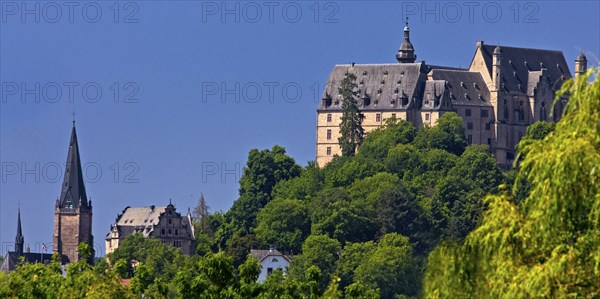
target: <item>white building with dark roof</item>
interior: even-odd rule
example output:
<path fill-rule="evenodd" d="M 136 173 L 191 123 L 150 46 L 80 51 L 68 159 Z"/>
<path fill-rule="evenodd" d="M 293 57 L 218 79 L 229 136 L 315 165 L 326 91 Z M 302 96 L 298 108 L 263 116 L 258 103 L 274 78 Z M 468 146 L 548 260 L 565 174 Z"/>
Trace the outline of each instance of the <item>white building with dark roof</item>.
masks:
<path fill-rule="evenodd" d="M 156 238 L 165 243 L 181 249 L 184 254 L 192 255 L 195 251 L 195 234 L 191 215 L 189 211 L 185 217 L 178 213 L 171 202 L 165 207 L 158 207 L 154 206 L 146 207 L 127 207 L 119 214 L 106 237 L 106 255 L 117 249 L 124 238 L 135 233 L 140 233 L 146 238 L 151 237 Z"/>
<path fill-rule="evenodd" d="M 282 253 L 276 250 L 272 245 L 269 250 L 261 250 L 251 249 L 250 253 L 252 257 L 258 259 L 262 267 L 257 281 L 262 282 L 266 280 L 267 276 L 271 274 L 274 270 L 281 270 L 285 274 L 289 265 L 291 262 L 291 256 Z"/>

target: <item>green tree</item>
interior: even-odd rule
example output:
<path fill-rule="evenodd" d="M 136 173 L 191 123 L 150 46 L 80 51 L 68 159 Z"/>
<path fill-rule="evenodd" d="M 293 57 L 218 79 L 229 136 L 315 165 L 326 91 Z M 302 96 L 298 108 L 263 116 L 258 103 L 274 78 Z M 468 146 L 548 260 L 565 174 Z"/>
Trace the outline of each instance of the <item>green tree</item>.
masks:
<path fill-rule="evenodd" d="M 454 112 L 449 112 L 443 114 L 437 121 L 435 126 L 431 127 L 426 126 L 420 129 L 415 138 L 414 143 L 419 149 L 428 149 L 435 148 L 442 149 L 460 156 L 467 145 L 467 141 L 465 135 L 465 130 L 462 118 Z"/>
<path fill-rule="evenodd" d="M 355 97 L 355 89 L 357 88 L 356 79 L 356 75 L 349 73 L 343 79 L 338 90 L 342 98 L 342 114 L 340 126 L 340 136 L 338 140 L 342 151 L 342 155 L 346 157 L 354 156 L 364 137 L 364 131 L 361 124 L 363 115 L 359 111 Z"/>
<path fill-rule="evenodd" d="M 397 295 L 402 295 L 412 296 L 416 295 L 418 288 L 418 279 L 415 269 L 416 264 L 412 256 L 412 248 L 407 237 L 394 233 L 383 236 L 374 252 L 365 259 L 356 269 L 354 278 L 355 282 L 359 282 L 363 283 L 371 288 L 380 288 L 380 293 L 382 298 L 393 298 Z"/>
<path fill-rule="evenodd" d="M 339 242 L 336 240 L 324 235 L 311 235 L 306 240 L 302 246 L 302 254 L 297 256 L 292 261 L 289 268 L 288 273 L 292 278 L 306 283 L 314 279 L 315 275 L 319 277 L 317 287 L 320 291 L 324 290 L 327 284 L 330 280 L 333 273 L 338 256 L 341 249 Z M 309 271 L 312 266 L 318 270 L 319 274 L 311 273 L 314 269 Z"/>
<path fill-rule="evenodd" d="M 377 160 L 381 160 L 385 159 L 389 150 L 398 144 L 407 144 L 412 142 L 416 133 L 414 125 L 410 122 L 393 117 L 388 119 L 387 118 L 385 125 L 370 132 L 364 139 L 358 151 L 358 155 Z"/>
<path fill-rule="evenodd" d="M 222 232 L 220 236 L 230 237 L 236 234 L 242 236 L 249 233 L 251 228 L 256 226 L 255 220 L 259 210 L 265 206 L 271 199 L 271 194 L 274 187 L 279 181 L 290 179 L 300 175 L 302 169 L 295 163 L 294 159 L 288 156 L 284 148 L 276 145 L 270 150 L 261 150 L 253 149 L 249 152 L 247 164 L 240 180 L 240 196 L 234 203 L 232 207 L 226 214 L 226 218 L 230 225 L 231 232 Z"/>
<path fill-rule="evenodd" d="M 557 100 L 566 95 L 570 95 L 561 119 L 556 125 L 555 130 L 542 139 L 530 140 L 519 146 L 519 151 L 524 157 L 518 170 L 518 178 L 524 177 L 531 185 L 531 191 L 518 207 L 509 192 L 485 198 L 488 206 L 481 225 L 466 237 L 464 244 L 445 243 L 430 254 L 424 286 L 424 296 L 430 298 L 527 298 L 531 297 L 562 298 L 595 298 L 600 296 L 600 218 L 600 173 L 598 167 L 600 160 L 600 85 L 598 70 L 590 70 L 586 75 L 566 82 L 558 93 Z M 593 82 L 587 82 L 590 75 L 596 76 Z M 512 189 L 518 188 L 518 179 Z"/>
<path fill-rule="evenodd" d="M 259 213 L 257 219 L 258 226 L 255 229 L 256 236 L 265 243 L 277 245 L 277 247 L 284 251 L 300 252 L 302 243 L 310 233 L 310 221 L 309 210 L 305 202 L 299 200 L 279 199 L 274 199 L 265 206 Z"/>

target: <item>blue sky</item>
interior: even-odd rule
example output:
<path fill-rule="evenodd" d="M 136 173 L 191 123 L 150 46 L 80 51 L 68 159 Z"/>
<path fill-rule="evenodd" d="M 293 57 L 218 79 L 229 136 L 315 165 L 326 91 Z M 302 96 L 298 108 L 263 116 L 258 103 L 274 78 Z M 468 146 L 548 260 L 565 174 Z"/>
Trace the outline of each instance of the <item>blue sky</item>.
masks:
<path fill-rule="evenodd" d="M 87 181 L 87 192 L 94 204 L 93 232 L 98 254 L 104 253 L 104 238 L 116 216 L 126 206 L 166 205 L 170 198 L 182 212 L 195 205 L 200 193 L 204 194 L 212 210 L 227 210 L 237 197 L 239 178 L 249 150 L 281 145 L 302 165 L 315 158 L 315 128 L 317 101 L 327 77 L 335 64 L 355 63 L 394 63 L 396 52 L 401 42 L 405 14 L 410 16 L 411 39 L 419 59 L 436 65 L 467 66 L 473 56 L 477 39 L 492 44 L 559 50 L 563 51 L 572 73 L 574 59 L 581 50 L 595 66 L 600 56 L 599 1 L 462 2 L 370 1 L 301 1 L 293 2 L 189 1 L 77 2 L 33 1 L 18 2 L 1 0 L 0 5 L 0 76 L 2 99 L 0 103 L 0 254 L 12 249 L 16 228 L 16 212 L 20 202 L 25 240 L 33 250 L 39 250 L 39 243 L 52 243 L 54 203 L 60 192 L 74 109 L 76 114 L 79 144 Z"/>

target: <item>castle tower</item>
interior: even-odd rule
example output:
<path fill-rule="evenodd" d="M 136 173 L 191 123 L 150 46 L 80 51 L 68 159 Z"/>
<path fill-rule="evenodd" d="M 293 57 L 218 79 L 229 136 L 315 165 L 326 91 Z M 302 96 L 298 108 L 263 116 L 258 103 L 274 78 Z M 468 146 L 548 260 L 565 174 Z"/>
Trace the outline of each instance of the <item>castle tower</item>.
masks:
<path fill-rule="evenodd" d="M 20 211 L 20 207 L 18 210 L 18 216 L 17 231 L 15 239 L 15 251 L 19 257 L 20 256 L 23 255 L 24 242 L 24 238 L 22 232 L 21 222 Z"/>
<path fill-rule="evenodd" d="M 577 57 L 575 61 L 575 77 L 577 77 L 581 75 L 586 73 L 587 69 L 587 59 L 585 55 L 584 55 L 582 51 Z"/>
<path fill-rule="evenodd" d="M 408 16 L 406 19 L 406 25 L 404 29 L 404 39 L 396 55 L 396 58 L 399 63 L 412 63 L 416 60 L 416 56 L 414 52 L 414 48 L 410 41 L 410 30 L 408 26 Z"/>
<path fill-rule="evenodd" d="M 92 230 L 92 205 L 86 194 L 84 183 L 76 132 L 74 121 L 73 126 L 68 153 L 64 179 L 60 196 L 56 201 L 54 221 L 53 251 L 61 255 L 63 264 L 79 261 L 81 257 L 77 251 L 79 243 L 87 243 L 91 250 L 90 262 L 95 257 Z"/>

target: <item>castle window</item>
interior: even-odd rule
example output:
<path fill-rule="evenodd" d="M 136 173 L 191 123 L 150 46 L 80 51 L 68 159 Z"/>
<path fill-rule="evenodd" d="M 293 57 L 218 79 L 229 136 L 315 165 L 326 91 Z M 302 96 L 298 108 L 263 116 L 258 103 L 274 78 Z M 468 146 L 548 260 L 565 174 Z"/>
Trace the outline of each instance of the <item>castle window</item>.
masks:
<path fill-rule="evenodd" d="M 472 135 L 467 135 L 467 142 L 469 145 L 472 144 Z"/>
<path fill-rule="evenodd" d="M 327 156 L 331 156 L 331 147 L 327 147 L 326 152 Z"/>
<path fill-rule="evenodd" d="M 465 116 L 470 117 L 471 115 L 471 109 L 466 109 L 465 112 Z"/>
<path fill-rule="evenodd" d="M 168 224 L 172 224 L 172 219 L 168 219 Z"/>
<path fill-rule="evenodd" d="M 332 131 L 333 130 L 329 129 L 327 131 L 327 140 L 331 140 L 332 136 Z"/>
<path fill-rule="evenodd" d="M 467 125 L 467 129 L 472 130 L 473 128 L 473 123 L 472 122 L 468 122 Z"/>
<path fill-rule="evenodd" d="M 430 120 L 430 115 L 431 114 L 427 113 L 425 115 L 425 120 L 428 121 Z"/>
<path fill-rule="evenodd" d="M 491 146 L 491 138 L 487 138 L 487 144 Z"/>
<path fill-rule="evenodd" d="M 331 114 L 327 114 L 327 122 L 332 122 L 332 114 L 330 113 Z"/>
<path fill-rule="evenodd" d="M 376 121 L 379 122 L 381 121 L 381 115 L 382 114 L 378 113 L 376 115 Z"/>
<path fill-rule="evenodd" d="M 178 229 L 175 229 L 175 236 L 178 236 Z"/>
<path fill-rule="evenodd" d="M 488 110 L 484 110 L 486 109 L 482 110 L 481 111 L 481 117 L 488 117 Z"/>
<path fill-rule="evenodd" d="M 392 118 L 396 118 L 396 113 L 392 113 L 391 116 Z"/>
<path fill-rule="evenodd" d="M 165 228 L 161 229 L 161 235 L 165 235 L 165 229 L 163 229 Z"/>
<path fill-rule="evenodd" d="M 273 268 L 267 268 L 267 275 L 268 275 L 272 274 L 273 270 Z"/>
<path fill-rule="evenodd" d="M 172 230 L 170 229 L 168 229 L 168 235 L 171 235 L 172 234 Z"/>
<path fill-rule="evenodd" d="M 490 123 L 486 123 L 485 126 L 485 130 L 488 131 L 491 129 L 491 124 Z"/>

